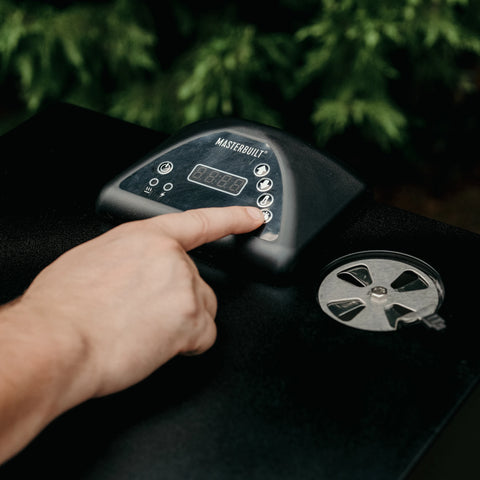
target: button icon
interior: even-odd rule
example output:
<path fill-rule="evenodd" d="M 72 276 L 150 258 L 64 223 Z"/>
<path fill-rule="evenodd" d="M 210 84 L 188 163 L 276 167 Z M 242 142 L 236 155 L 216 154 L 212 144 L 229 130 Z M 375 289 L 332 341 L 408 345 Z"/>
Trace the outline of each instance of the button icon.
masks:
<path fill-rule="evenodd" d="M 169 161 L 165 161 L 161 163 L 160 163 L 158 167 L 157 168 L 157 172 L 161 174 L 161 175 L 165 175 L 169 173 L 173 170 L 173 163 Z"/>
<path fill-rule="evenodd" d="M 267 164 L 263 163 L 256 166 L 255 165 L 254 172 L 255 176 L 260 177 L 262 177 L 268 174 L 270 170 L 270 166 Z"/>
<path fill-rule="evenodd" d="M 256 187 L 258 191 L 263 192 L 269 191 L 272 187 L 273 186 L 273 182 L 272 180 L 268 178 L 265 178 L 258 181 Z"/>
<path fill-rule="evenodd" d="M 149 184 L 152 187 L 158 186 L 159 182 L 158 178 L 154 177 L 155 178 L 150 179 Z"/>
<path fill-rule="evenodd" d="M 257 200 L 257 205 L 262 208 L 266 208 L 272 205 L 274 199 L 273 195 L 267 193 L 263 193 L 265 194 L 260 195 Z"/>
<path fill-rule="evenodd" d="M 147 186 L 145 187 L 143 192 L 149 195 L 151 194 L 153 189 L 151 188 L 153 187 Z"/>
<path fill-rule="evenodd" d="M 270 222 L 273 216 L 272 212 L 268 209 L 265 209 L 261 210 L 263 214 L 264 218 L 264 222 L 265 224 Z"/>
<path fill-rule="evenodd" d="M 173 186 L 173 184 L 169 182 L 165 184 L 164 183 L 163 189 L 164 191 L 168 191 L 172 190 Z"/>

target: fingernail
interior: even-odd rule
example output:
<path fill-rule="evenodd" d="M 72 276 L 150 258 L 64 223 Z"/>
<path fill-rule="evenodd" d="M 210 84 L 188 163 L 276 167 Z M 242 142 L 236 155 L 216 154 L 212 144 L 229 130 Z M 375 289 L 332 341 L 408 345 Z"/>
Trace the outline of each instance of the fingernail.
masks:
<path fill-rule="evenodd" d="M 260 221 L 261 219 L 263 223 L 264 220 L 264 218 L 263 214 L 260 209 L 259 209 L 255 207 L 246 207 L 246 209 L 248 213 L 255 221 Z"/>

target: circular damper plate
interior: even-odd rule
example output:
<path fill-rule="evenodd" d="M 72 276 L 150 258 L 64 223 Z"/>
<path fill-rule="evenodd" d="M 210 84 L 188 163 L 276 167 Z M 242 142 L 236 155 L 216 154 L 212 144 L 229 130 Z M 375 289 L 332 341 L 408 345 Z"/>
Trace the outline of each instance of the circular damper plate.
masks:
<path fill-rule="evenodd" d="M 359 329 L 374 331 L 394 331 L 403 323 L 410 323 L 415 317 L 411 312 L 421 312 L 422 316 L 435 314 L 443 301 L 444 289 L 440 276 L 431 266 L 419 259 L 399 252 L 383 251 L 363 251 L 339 258 L 327 266 L 318 293 L 318 300 L 323 311 L 342 324 Z"/>

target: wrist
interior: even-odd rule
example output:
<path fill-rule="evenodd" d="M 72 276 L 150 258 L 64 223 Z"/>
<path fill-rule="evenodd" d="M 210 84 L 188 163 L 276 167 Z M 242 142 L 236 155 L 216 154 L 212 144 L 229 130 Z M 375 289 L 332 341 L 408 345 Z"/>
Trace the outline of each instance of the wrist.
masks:
<path fill-rule="evenodd" d="M 19 300 L 0 309 L 0 348 L 4 357 L 12 360 L 0 368 L 0 381 L 19 402 L 11 405 L 2 405 L 11 413 L 12 422 L 20 422 L 20 432 L 23 428 L 36 434 L 57 416 L 92 396 L 95 387 L 87 368 L 89 355 L 88 346 L 81 336 L 76 333 L 68 323 L 52 317 L 40 307 L 32 307 L 26 302 Z"/>

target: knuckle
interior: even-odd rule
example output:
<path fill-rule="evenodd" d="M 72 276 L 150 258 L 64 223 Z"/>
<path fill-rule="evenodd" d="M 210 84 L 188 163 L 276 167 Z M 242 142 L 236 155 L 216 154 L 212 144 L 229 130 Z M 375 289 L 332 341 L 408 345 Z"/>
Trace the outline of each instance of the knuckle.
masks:
<path fill-rule="evenodd" d="M 202 288 L 201 280 L 197 273 L 192 268 L 188 268 L 184 273 L 184 276 L 182 284 L 182 301 L 180 307 L 181 308 L 183 317 L 189 322 L 191 326 L 198 326 L 202 324 L 202 320 L 206 313 L 205 294 Z M 211 294 L 213 296 L 213 290 Z"/>
<path fill-rule="evenodd" d="M 183 314 L 184 317 L 191 321 L 196 321 L 201 313 L 201 306 L 198 300 L 194 295 L 189 295 L 185 300 L 182 306 Z"/>
<path fill-rule="evenodd" d="M 198 296 L 193 289 L 187 287 L 183 289 L 183 294 L 180 299 L 180 303 L 179 305 L 181 316 L 187 321 L 189 325 L 193 325 L 197 324 L 202 313 L 202 305 Z"/>

